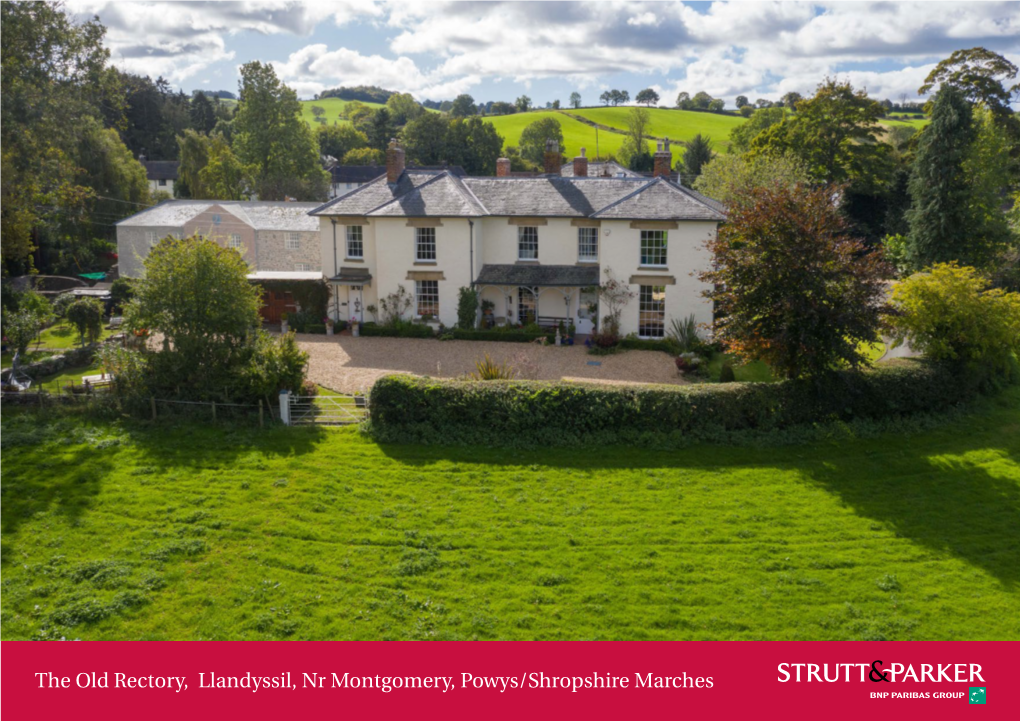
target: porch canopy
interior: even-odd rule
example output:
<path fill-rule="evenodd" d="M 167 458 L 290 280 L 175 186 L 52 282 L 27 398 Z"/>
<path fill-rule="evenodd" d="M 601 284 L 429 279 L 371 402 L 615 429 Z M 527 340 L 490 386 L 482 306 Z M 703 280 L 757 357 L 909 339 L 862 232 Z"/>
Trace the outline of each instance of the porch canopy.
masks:
<path fill-rule="evenodd" d="M 338 274 L 328 279 L 329 283 L 337 285 L 352 285 L 357 286 L 370 285 L 372 277 L 366 268 L 341 267 Z"/>
<path fill-rule="evenodd" d="M 588 265 L 490 264 L 485 264 L 473 284 L 480 289 L 489 287 L 499 289 L 505 304 L 504 317 L 507 322 L 516 317 L 518 321 L 524 323 L 529 317 L 545 327 L 555 327 L 561 321 L 570 324 L 572 315 L 571 306 L 580 289 L 597 286 L 599 282 L 599 265 Z M 564 306 L 563 314 L 544 312 L 538 307 L 538 299 L 543 287 L 556 291 L 562 295 Z M 527 289 L 534 297 L 533 307 L 523 305 L 524 296 L 520 289 Z M 515 315 L 513 305 L 513 295 L 516 289 L 521 302 Z"/>
<path fill-rule="evenodd" d="M 474 284 L 478 286 L 490 286 L 557 287 L 587 287 L 599 285 L 599 265 L 554 265 L 506 264 L 495 265 L 485 264 L 482 268 Z"/>

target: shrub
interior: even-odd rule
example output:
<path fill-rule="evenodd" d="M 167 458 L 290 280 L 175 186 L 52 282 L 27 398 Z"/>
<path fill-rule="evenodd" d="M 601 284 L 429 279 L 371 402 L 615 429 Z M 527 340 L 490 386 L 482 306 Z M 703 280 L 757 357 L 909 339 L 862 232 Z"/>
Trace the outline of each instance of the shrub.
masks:
<path fill-rule="evenodd" d="M 720 372 L 719 383 L 731 383 L 735 382 L 735 373 L 732 361 L 728 360 L 722 364 Z"/>
<path fill-rule="evenodd" d="M 684 319 L 673 318 L 671 322 L 671 327 L 670 336 L 678 347 L 678 353 L 693 351 L 699 346 L 701 342 L 697 330 L 697 325 L 694 314 L 690 314 Z"/>
<path fill-rule="evenodd" d="M 479 304 L 478 290 L 470 287 L 462 287 L 459 289 L 458 308 L 458 328 L 465 330 L 471 330 L 474 326 Z"/>
<path fill-rule="evenodd" d="M 944 410 L 970 398 L 976 390 L 973 378 L 942 365 L 923 361 L 902 361 L 865 372 L 838 371 L 810 380 L 789 380 L 776 383 L 740 383 L 634 387 L 527 381 L 455 381 L 391 375 L 376 382 L 370 398 L 372 429 L 381 441 L 536 446 L 612 443 L 677 443 L 687 439 L 714 439 L 725 433 L 749 430 L 769 431 L 827 421 L 888 418 Z"/>
<path fill-rule="evenodd" d="M 70 293 L 63 293 L 57 296 L 52 302 L 53 311 L 57 318 L 66 318 L 69 307 L 76 301 L 76 297 Z"/>
<path fill-rule="evenodd" d="M 128 302 L 133 299 L 135 292 L 136 279 L 124 277 L 120 277 L 113 281 L 110 291 L 111 295 L 111 302 L 114 307 L 120 309 Z"/>
<path fill-rule="evenodd" d="M 1020 351 L 1020 294 L 1005 292 L 1001 289 L 989 289 L 989 283 L 973 268 L 950 263 L 934 265 L 929 271 L 916 274 L 896 285 L 892 297 L 898 313 L 891 318 L 892 332 L 899 342 L 909 339 L 912 345 L 932 360 L 949 362 L 973 369 L 984 367 L 995 373 L 1013 374 Z"/>
<path fill-rule="evenodd" d="M 487 381 L 494 380 L 511 380 L 516 377 L 516 372 L 505 362 L 498 364 L 490 358 L 489 354 L 485 353 L 484 359 L 475 362 L 476 371 L 471 377 L 477 380 Z"/>
<path fill-rule="evenodd" d="M 670 338 L 656 339 L 625 338 L 620 340 L 618 345 L 620 349 L 635 350 L 647 350 L 664 352 L 672 356 L 678 355 L 682 350 L 674 339 Z"/>
<path fill-rule="evenodd" d="M 501 329 L 477 330 L 463 330 L 459 328 L 451 330 L 453 338 L 460 340 L 489 341 L 524 343 L 534 342 L 539 338 L 545 337 L 550 342 L 554 338 L 540 328 L 538 334 L 521 329 L 507 328 Z"/>

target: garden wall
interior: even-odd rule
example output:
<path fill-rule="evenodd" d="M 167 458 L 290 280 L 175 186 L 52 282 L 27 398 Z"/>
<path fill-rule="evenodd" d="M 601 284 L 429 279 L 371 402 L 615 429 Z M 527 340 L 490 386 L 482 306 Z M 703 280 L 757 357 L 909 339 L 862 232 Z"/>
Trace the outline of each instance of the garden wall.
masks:
<path fill-rule="evenodd" d="M 838 372 L 820 381 L 799 381 L 628 387 L 587 384 L 516 381 L 469 381 L 439 380 L 408 376 L 389 376 L 378 380 L 371 393 L 370 409 L 373 434 L 382 441 L 445 444 L 544 446 L 607 443 L 653 443 L 712 438 L 734 431 L 757 430 L 770 431 L 825 422 L 898 417 L 945 410 L 976 395 L 975 385 L 944 367 L 912 359 L 862 373 Z"/>

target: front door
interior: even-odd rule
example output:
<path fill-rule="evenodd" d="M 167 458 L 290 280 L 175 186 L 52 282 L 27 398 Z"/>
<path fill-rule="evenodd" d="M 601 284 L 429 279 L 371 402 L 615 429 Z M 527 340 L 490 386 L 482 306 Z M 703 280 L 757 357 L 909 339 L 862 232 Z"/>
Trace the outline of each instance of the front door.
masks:
<path fill-rule="evenodd" d="M 594 329 L 594 321 L 597 315 L 597 294 L 593 293 L 581 293 L 579 301 L 576 324 L 576 332 L 580 335 L 589 335 L 593 333 Z M 590 310 L 594 307 L 594 311 Z"/>
<path fill-rule="evenodd" d="M 352 318 L 356 318 L 359 323 L 363 323 L 363 305 L 362 286 L 357 286 L 353 285 L 348 287 L 348 302 L 349 310 Z"/>

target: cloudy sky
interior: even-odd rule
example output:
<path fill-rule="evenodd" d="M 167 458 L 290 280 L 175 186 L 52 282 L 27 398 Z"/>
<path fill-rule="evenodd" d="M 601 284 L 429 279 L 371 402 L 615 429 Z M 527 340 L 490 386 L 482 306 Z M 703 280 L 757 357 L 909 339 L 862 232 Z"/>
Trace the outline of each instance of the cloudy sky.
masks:
<path fill-rule="evenodd" d="M 808 94 L 825 75 L 845 76 L 877 98 L 916 98 L 916 90 L 934 63 L 954 50 L 981 45 L 1001 53 L 1020 66 L 1020 2 L 889 2 L 877 3 L 721 2 L 374 2 L 94 2 L 70 0 L 69 9 L 84 16 L 97 15 L 108 28 L 107 41 L 114 65 L 155 78 L 160 74 L 182 89 L 237 90 L 238 65 L 254 59 L 272 62 L 283 79 L 305 99 L 330 86 L 367 84 L 410 93 L 418 99 L 443 100 L 467 91 L 478 101 L 510 100 L 525 92 L 538 104 L 557 99 L 566 102 L 572 90 L 580 91 L 586 104 L 595 104 L 603 89 L 656 87 L 666 104 L 681 90 L 704 90 L 731 103 L 736 96 L 777 98 L 789 90 Z"/>

